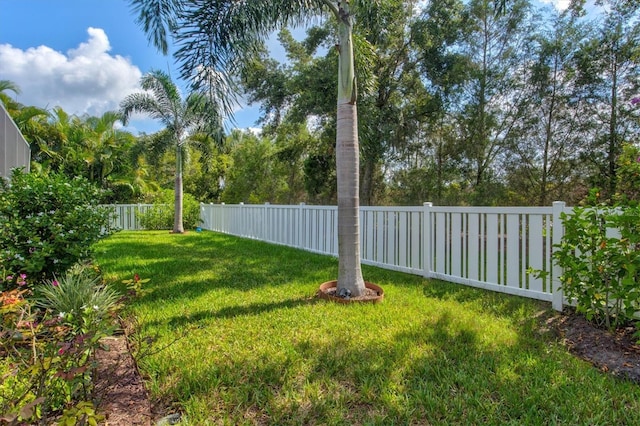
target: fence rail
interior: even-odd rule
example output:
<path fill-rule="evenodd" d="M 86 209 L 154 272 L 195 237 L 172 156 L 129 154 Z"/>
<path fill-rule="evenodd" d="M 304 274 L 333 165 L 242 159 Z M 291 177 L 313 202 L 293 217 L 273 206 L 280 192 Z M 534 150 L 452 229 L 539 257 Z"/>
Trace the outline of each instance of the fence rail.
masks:
<path fill-rule="evenodd" d="M 561 201 L 549 207 L 437 207 L 427 203 L 418 207 L 360 207 L 361 255 L 362 263 L 448 281 L 551 302 L 557 310 L 562 308 L 563 299 L 558 280 L 561 271 L 555 270 L 552 261 L 553 245 L 562 239 L 561 212 L 568 210 Z M 201 204 L 201 218 L 205 229 L 299 248 L 314 252 L 337 256 L 337 207 L 331 206 L 228 205 Z M 528 273 L 529 268 L 549 272 L 542 279 Z"/>
<path fill-rule="evenodd" d="M 400 207 L 360 207 L 361 262 L 365 264 L 496 291 L 552 302 L 555 309 L 561 310 L 565 301 L 559 287 L 560 271 L 552 264 L 553 245 L 559 243 L 564 233 L 560 213 L 572 210 L 560 201 L 549 207 L 441 207 L 426 203 L 422 206 Z M 200 204 L 202 229 L 289 246 L 321 254 L 338 256 L 337 206 L 283 205 L 248 205 Z M 131 204 L 127 205 L 110 205 L 116 214 L 111 227 L 134 230 L 141 229 L 138 213 L 145 212 L 152 206 L 148 204 Z M 528 272 L 529 268 L 548 272 L 539 279 Z"/>
<path fill-rule="evenodd" d="M 130 230 L 140 230 L 144 229 L 141 224 L 139 214 L 142 213 L 146 213 L 154 204 L 104 204 L 99 206 L 111 209 L 113 213 L 110 218 L 109 226 L 113 229 Z"/>

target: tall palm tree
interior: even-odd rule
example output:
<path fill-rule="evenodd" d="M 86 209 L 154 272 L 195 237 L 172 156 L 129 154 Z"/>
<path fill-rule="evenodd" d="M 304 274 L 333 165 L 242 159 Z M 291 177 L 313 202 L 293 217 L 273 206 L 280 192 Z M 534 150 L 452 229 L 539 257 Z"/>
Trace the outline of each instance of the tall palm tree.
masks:
<path fill-rule="evenodd" d="M 354 297 L 363 294 L 365 290 L 360 264 L 359 189 L 359 157 L 353 40 L 352 33 L 352 7 L 367 11 L 372 4 L 382 0 L 200 0 L 196 1 L 176 0 L 130 0 L 150 41 L 163 52 L 167 54 L 169 37 L 174 37 L 179 48 L 175 55 L 180 64 L 183 77 L 193 79 L 197 84 L 204 81 L 209 88 L 224 87 L 245 57 L 255 51 L 256 46 L 272 32 L 282 26 L 300 24 L 320 15 L 331 13 L 337 21 L 338 80 L 336 149 L 338 194 L 338 235 L 339 257 L 338 290 L 348 289 Z M 212 77 L 217 84 L 211 84 Z"/>
<path fill-rule="evenodd" d="M 209 93 L 204 91 L 193 91 L 183 100 L 177 87 L 166 73 L 159 71 L 152 71 L 141 78 L 141 86 L 146 92 L 131 94 L 122 101 L 120 106 L 124 124 L 126 125 L 132 113 L 136 112 L 145 113 L 158 120 L 165 126 L 173 141 L 176 155 L 175 176 L 175 211 L 173 233 L 184 233 L 183 218 L 183 182 L 182 175 L 184 146 L 189 142 L 191 137 L 199 133 L 206 133 L 215 137 L 217 141 L 222 141 L 222 124 L 220 106 Z"/>

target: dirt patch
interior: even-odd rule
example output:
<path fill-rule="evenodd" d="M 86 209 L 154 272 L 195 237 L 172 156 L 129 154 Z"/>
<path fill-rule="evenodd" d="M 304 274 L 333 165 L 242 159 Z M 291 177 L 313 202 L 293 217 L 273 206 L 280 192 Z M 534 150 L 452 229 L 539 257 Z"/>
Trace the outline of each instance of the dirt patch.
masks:
<path fill-rule="evenodd" d="M 632 326 L 612 332 L 598 328 L 589 322 L 583 317 L 572 312 L 568 312 L 554 320 L 565 344 L 573 354 L 589 362 L 602 371 L 640 384 L 640 345 L 636 344 L 633 337 L 635 330 Z"/>
<path fill-rule="evenodd" d="M 151 404 L 143 381 L 130 353 L 125 335 L 104 338 L 103 340 L 106 350 L 101 349 L 96 352 L 96 357 L 98 364 L 95 382 L 96 386 L 95 391 L 99 411 L 105 415 L 106 425 L 113 426 L 148 426 L 152 424 Z"/>

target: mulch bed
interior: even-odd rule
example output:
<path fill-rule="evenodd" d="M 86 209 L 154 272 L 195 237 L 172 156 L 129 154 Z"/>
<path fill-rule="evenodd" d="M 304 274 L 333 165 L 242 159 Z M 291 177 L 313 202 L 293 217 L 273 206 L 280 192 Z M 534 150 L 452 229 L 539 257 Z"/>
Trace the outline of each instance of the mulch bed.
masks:
<path fill-rule="evenodd" d="M 99 349 L 96 353 L 96 357 L 99 366 L 96 376 L 96 396 L 99 412 L 106 416 L 106 425 L 113 426 L 148 426 L 152 424 L 151 404 L 142 379 L 127 346 L 126 336 L 120 335 L 105 338 L 102 342 L 108 350 Z"/>
<path fill-rule="evenodd" d="M 640 346 L 635 341 L 633 334 L 636 330 L 632 327 L 620 329 L 613 333 L 599 328 L 590 323 L 583 317 L 573 312 L 569 312 L 557 318 L 557 327 L 563 338 L 563 342 L 573 354 L 589 362 L 602 371 L 640 384 Z"/>

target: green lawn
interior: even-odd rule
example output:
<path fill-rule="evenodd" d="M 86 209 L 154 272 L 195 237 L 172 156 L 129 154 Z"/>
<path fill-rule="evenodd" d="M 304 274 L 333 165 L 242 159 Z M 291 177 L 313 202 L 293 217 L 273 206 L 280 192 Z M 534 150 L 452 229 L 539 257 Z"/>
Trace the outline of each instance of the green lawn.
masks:
<path fill-rule="evenodd" d="M 139 322 L 138 338 L 158 335 L 150 351 L 163 349 L 137 359 L 153 398 L 184 412 L 187 421 L 181 424 L 366 425 L 469 424 L 575 424 L 603 425 L 640 424 L 640 386 L 608 376 L 570 355 L 553 332 L 545 329 L 545 321 L 553 314 L 548 304 L 364 266 L 365 279 L 385 288 L 385 302 L 375 305 L 342 305 L 317 300 L 314 296 L 319 283 L 337 278 L 337 259 L 286 248 L 209 232 L 176 235 L 163 232 L 120 232 L 97 245 L 97 261 L 108 279 L 119 281 L 137 274 L 152 280 L 145 285 L 145 293 L 125 311 Z"/>

